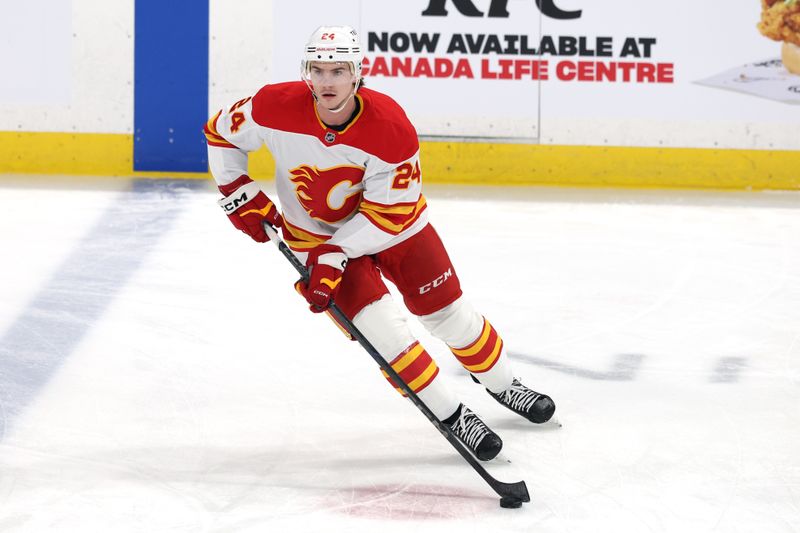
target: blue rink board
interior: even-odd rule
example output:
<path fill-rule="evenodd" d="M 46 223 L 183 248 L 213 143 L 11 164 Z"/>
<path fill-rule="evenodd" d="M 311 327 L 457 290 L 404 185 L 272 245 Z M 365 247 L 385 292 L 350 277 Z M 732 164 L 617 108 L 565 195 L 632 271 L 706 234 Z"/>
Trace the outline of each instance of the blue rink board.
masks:
<path fill-rule="evenodd" d="M 157 0 L 135 0 L 134 68 L 135 72 L 134 103 L 134 171 L 168 171 L 207 172 L 207 151 L 202 129 L 208 110 L 209 0 L 175 0 L 168 2 Z"/>

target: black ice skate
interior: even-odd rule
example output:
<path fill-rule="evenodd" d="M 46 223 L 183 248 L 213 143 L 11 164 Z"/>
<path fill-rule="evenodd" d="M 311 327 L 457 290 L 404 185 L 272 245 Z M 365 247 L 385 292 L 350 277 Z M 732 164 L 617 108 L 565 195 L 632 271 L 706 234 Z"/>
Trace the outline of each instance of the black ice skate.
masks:
<path fill-rule="evenodd" d="M 458 410 L 444 422 L 449 425 L 453 432 L 479 460 L 486 461 L 490 460 L 497 456 L 503 445 L 502 440 L 473 412 L 461 403 Z"/>
<path fill-rule="evenodd" d="M 496 400 L 507 408 L 534 423 L 540 424 L 548 421 L 553 416 L 555 409 L 555 405 L 552 399 L 548 396 L 532 390 L 523 385 L 518 379 L 514 378 L 511 387 L 505 391 L 498 394 L 493 393 L 487 389 L 487 392 Z"/>

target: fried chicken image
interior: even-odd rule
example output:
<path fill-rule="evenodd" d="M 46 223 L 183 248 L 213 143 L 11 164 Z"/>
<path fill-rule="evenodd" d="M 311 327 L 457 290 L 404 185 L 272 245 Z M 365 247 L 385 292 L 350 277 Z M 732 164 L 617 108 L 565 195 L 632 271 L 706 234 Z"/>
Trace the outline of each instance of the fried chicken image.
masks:
<path fill-rule="evenodd" d="M 761 20 L 758 26 L 759 31 L 768 38 L 778 41 L 788 41 L 800 47 L 800 1 L 796 0 L 761 0 L 762 6 L 762 11 Z"/>
<path fill-rule="evenodd" d="M 759 31 L 765 36 L 773 40 L 783 42 L 782 51 L 782 60 L 786 68 L 793 73 L 800 74 L 800 0 L 761 0 L 762 7 L 761 20 L 757 26 Z"/>

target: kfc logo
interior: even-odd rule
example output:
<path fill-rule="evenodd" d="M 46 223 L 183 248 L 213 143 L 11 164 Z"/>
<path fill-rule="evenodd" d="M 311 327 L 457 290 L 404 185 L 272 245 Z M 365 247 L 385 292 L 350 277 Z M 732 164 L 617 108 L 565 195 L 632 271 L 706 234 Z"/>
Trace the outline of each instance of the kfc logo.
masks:
<path fill-rule="evenodd" d="M 576 19 L 581 17 L 582 10 L 570 11 L 566 11 L 561 9 L 555 4 L 555 0 L 534 0 L 542 14 L 551 18 L 564 20 L 569 19 Z M 453 6 L 463 15 L 471 17 L 483 17 L 484 13 L 475 6 L 472 0 L 452 0 Z M 508 4 L 509 0 L 491 0 L 490 6 L 486 15 L 491 18 L 509 18 Z M 423 16 L 447 16 L 448 12 L 446 8 L 447 0 L 430 0 L 428 7 L 422 13 Z"/>

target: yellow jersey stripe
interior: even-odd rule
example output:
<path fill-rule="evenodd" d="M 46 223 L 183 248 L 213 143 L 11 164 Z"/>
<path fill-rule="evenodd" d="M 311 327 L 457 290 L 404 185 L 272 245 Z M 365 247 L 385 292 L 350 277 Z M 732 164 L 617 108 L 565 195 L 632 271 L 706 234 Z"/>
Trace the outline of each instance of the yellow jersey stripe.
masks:
<path fill-rule="evenodd" d="M 289 223 L 284 220 L 284 226 L 291 235 L 293 237 L 297 240 L 312 243 L 315 245 L 325 242 L 331 236 L 322 236 L 313 234 Z"/>
<path fill-rule="evenodd" d="M 411 212 L 407 214 L 399 215 L 405 217 L 405 221 L 401 223 L 394 222 L 388 218 L 382 213 L 373 209 L 373 204 L 365 205 L 363 202 L 359 209 L 359 211 L 366 216 L 376 224 L 388 230 L 393 233 L 399 233 L 416 220 L 416 216 L 422 209 L 425 205 L 425 200 L 421 196 L 420 200 Z M 389 216 L 399 216 L 389 214 Z"/>
<path fill-rule="evenodd" d="M 360 208 L 363 210 L 368 210 L 375 213 L 384 214 L 409 215 L 418 207 L 419 201 L 415 204 L 411 205 L 391 206 L 384 206 L 367 201 L 369 200 L 364 200 L 361 204 Z"/>
<path fill-rule="evenodd" d="M 311 243 L 304 241 L 298 241 L 285 238 L 283 239 L 289 247 L 294 250 L 301 251 L 309 250 L 315 248 L 319 243 Z"/>
<path fill-rule="evenodd" d="M 206 126 L 210 133 L 215 134 L 213 135 L 220 136 L 216 128 L 216 122 L 223 110 L 219 110 L 212 118 L 210 118 L 207 122 Z"/>

